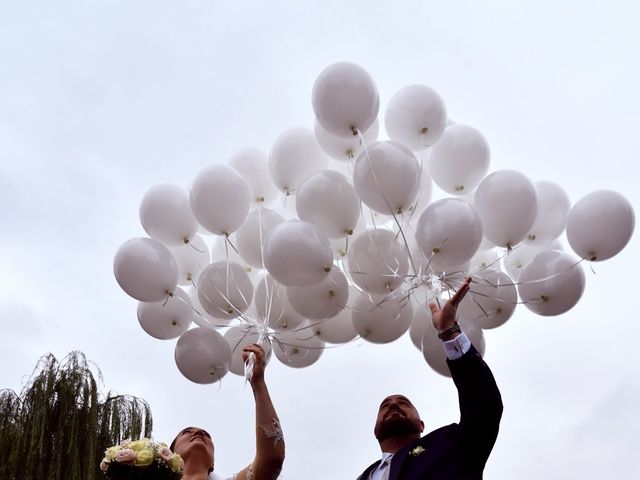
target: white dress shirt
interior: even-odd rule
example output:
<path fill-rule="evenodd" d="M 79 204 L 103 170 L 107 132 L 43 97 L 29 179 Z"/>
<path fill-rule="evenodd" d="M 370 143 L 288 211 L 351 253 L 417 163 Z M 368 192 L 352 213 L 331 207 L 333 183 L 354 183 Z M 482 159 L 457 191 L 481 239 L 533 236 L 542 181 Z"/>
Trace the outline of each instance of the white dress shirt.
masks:
<path fill-rule="evenodd" d="M 371 471 L 370 476 L 369 475 L 370 480 L 387 480 L 389 477 L 389 473 L 391 466 L 391 461 L 394 454 L 393 453 L 383 452 L 382 455 L 382 461 L 375 469 Z"/>

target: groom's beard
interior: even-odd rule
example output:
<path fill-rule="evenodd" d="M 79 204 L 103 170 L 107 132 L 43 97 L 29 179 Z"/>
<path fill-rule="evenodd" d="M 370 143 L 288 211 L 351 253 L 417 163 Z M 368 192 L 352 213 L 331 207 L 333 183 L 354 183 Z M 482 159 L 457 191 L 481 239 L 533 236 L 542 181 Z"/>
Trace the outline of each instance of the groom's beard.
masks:
<path fill-rule="evenodd" d="M 412 435 L 421 433 L 421 427 L 409 419 L 404 417 L 393 417 L 388 419 L 383 423 L 381 424 L 376 436 L 378 441 L 382 441 L 391 438 L 401 436 Z"/>

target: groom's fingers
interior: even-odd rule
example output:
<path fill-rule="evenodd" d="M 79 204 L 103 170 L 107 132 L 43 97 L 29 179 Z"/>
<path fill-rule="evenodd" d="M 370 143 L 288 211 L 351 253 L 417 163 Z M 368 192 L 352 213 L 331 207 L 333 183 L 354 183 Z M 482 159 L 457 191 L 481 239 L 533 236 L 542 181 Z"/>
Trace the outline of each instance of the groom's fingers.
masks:
<path fill-rule="evenodd" d="M 469 290 L 470 289 L 471 277 L 466 277 L 463 283 L 458 290 L 451 299 L 450 302 L 452 306 L 457 307 L 464 297 Z"/>

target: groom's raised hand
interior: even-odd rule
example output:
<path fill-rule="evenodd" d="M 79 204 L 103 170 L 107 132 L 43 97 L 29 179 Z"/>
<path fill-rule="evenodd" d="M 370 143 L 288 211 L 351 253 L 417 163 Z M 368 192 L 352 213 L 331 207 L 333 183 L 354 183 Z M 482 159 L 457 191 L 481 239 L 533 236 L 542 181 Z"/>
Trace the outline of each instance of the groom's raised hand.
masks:
<path fill-rule="evenodd" d="M 434 303 L 430 303 L 429 305 L 432 315 L 432 322 L 434 326 L 439 332 L 443 332 L 455 325 L 457 308 L 460 303 L 469 290 L 470 289 L 471 277 L 466 277 L 461 286 L 451 299 L 449 299 L 441 309 Z"/>

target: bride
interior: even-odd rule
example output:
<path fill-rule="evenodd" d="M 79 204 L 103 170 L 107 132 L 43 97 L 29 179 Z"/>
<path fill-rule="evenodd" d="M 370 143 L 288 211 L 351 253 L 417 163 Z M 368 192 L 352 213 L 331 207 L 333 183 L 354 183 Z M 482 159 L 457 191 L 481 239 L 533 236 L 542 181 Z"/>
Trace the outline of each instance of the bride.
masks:
<path fill-rule="evenodd" d="M 231 480 L 274 480 L 279 476 L 285 456 L 284 440 L 278 417 L 273 406 L 264 378 L 265 356 L 264 350 L 258 344 L 249 345 L 243 349 L 243 358 L 246 363 L 250 353 L 255 354 L 255 363 L 250 383 L 253 391 L 256 404 L 256 453 L 253 462 L 239 472 L 232 476 Z M 214 473 L 214 447 L 210 434 L 200 427 L 187 427 L 176 436 L 170 447 L 172 451 L 180 454 L 184 461 L 184 472 L 182 480 L 222 480 Z"/>

